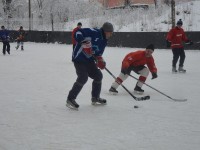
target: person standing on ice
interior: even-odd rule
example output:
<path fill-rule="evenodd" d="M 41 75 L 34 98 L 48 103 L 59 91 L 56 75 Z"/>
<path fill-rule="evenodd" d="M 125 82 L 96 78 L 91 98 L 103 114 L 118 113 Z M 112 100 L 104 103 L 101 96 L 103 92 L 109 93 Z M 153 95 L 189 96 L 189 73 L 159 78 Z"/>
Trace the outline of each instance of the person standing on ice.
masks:
<path fill-rule="evenodd" d="M 187 71 L 183 68 L 185 59 L 185 53 L 183 43 L 184 42 L 189 43 L 187 44 L 191 45 L 194 43 L 190 40 L 189 40 L 185 34 L 184 30 L 182 28 L 183 23 L 181 19 L 179 19 L 176 27 L 171 29 L 168 33 L 166 39 L 167 43 L 167 47 L 170 47 L 171 45 L 173 55 L 172 66 L 172 73 L 177 73 L 176 65 L 178 61 L 178 60 L 180 56 L 179 65 L 178 71 L 182 73 L 184 73 Z"/>
<path fill-rule="evenodd" d="M 106 65 L 106 63 L 103 58 L 102 56 L 104 51 L 107 44 L 107 40 L 112 36 L 114 29 L 112 24 L 106 21 L 100 29 L 92 28 L 82 28 L 76 31 L 74 35 L 74 37 L 77 43 L 76 44 L 72 54 L 72 60 L 74 64 L 77 76 L 77 78 L 72 88 L 69 92 L 66 103 L 66 106 L 72 108 L 78 108 L 79 106 L 76 102 L 75 100 L 86 82 L 87 82 L 89 76 L 93 80 L 92 84 L 91 99 L 93 105 L 97 103 L 98 104 L 106 104 L 106 100 L 100 97 L 102 82 L 103 75 L 100 69 L 104 69 Z"/>
<path fill-rule="evenodd" d="M 121 71 L 119 75 L 115 81 L 113 82 L 109 91 L 112 94 L 116 94 L 118 93 L 117 89 L 122 82 L 126 80 L 131 72 L 132 71 L 140 75 L 138 82 L 137 82 L 135 87 L 134 90 L 135 93 L 141 94 L 145 91 L 142 88 L 142 86 L 148 76 L 149 72 L 149 69 L 152 74 L 152 79 L 154 79 L 158 77 L 157 74 L 157 69 L 154 62 L 154 58 L 153 58 L 152 54 L 154 51 L 154 46 L 155 45 L 151 44 L 146 47 L 146 50 L 139 50 L 135 52 L 132 52 L 126 55 L 122 62 Z M 146 64 L 147 66 L 147 67 L 145 66 Z"/>
<path fill-rule="evenodd" d="M 72 34 L 72 40 L 73 50 L 75 46 L 76 45 L 76 41 L 74 37 L 75 32 L 82 27 L 82 23 L 80 22 L 78 22 L 77 27 L 73 29 Z"/>
<path fill-rule="evenodd" d="M 23 46 L 24 44 L 25 31 L 24 31 L 22 26 L 20 26 L 20 28 L 17 32 L 17 42 L 16 51 L 19 47 L 21 43 L 21 49 L 23 52 L 24 48 Z"/>
<path fill-rule="evenodd" d="M 10 45 L 9 41 L 10 43 L 9 31 L 4 28 L 6 27 L 2 26 L 1 25 L 0 35 L 0 39 L 3 43 L 3 55 L 6 55 L 6 50 L 9 55 L 10 53 Z"/>

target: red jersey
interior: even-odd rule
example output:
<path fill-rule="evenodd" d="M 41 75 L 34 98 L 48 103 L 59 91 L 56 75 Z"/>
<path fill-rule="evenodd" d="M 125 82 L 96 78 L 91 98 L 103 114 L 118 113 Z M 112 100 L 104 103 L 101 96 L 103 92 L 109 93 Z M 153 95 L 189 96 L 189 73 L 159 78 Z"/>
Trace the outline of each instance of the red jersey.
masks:
<path fill-rule="evenodd" d="M 168 32 L 167 37 L 166 39 L 171 42 L 171 48 L 183 48 L 183 42 L 187 42 L 188 40 L 188 39 L 185 34 L 184 30 L 181 28 L 176 27 L 174 28 L 173 28 Z"/>
<path fill-rule="evenodd" d="M 72 44 L 75 45 L 76 43 L 76 39 L 75 41 L 74 36 L 75 32 L 80 28 L 78 27 L 77 27 L 73 29 L 72 34 Z"/>
<path fill-rule="evenodd" d="M 152 56 L 150 57 L 146 57 L 145 54 L 147 52 L 140 50 L 139 51 L 128 53 L 130 54 L 127 54 L 123 60 L 122 65 L 123 68 L 127 68 L 131 66 L 142 66 L 147 65 L 151 73 L 157 73 L 157 69 L 154 62 L 154 58 Z"/>

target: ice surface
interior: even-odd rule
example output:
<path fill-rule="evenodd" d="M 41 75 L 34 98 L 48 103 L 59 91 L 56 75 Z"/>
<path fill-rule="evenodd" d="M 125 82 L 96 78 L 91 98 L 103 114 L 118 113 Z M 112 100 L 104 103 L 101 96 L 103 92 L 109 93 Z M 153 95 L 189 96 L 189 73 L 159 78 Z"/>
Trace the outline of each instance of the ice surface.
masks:
<path fill-rule="evenodd" d="M 76 102 L 80 104 L 79 112 L 68 109 L 65 105 L 66 98 L 76 78 L 75 70 L 71 59 L 72 45 L 25 43 L 24 47 L 26 51 L 15 50 L 16 43 L 11 43 L 11 55 L 4 56 L 0 53 L 0 150 L 134 150 L 198 150 L 200 146 L 200 102 L 199 98 L 200 94 L 200 85 L 199 76 L 200 72 L 199 63 L 200 51 L 196 50 L 186 51 L 185 69 L 187 69 L 187 74 L 171 74 L 171 68 L 172 54 L 171 50 L 166 50 L 156 49 L 153 54 L 158 70 L 158 78 L 154 80 L 149 76 L 146 82 L 157 89 L 174 98 L 187 98 L 188 102 L 175 102 L 148 87 L 144 85 L 145 94 L 151 96 L 151 100 L 139 102 L 135 101 L 123 88 L 119 87 L 119 94 L 115 96 L 109 94 L 108 90 L 114 80 L 106 71 L 102 71 L 104 77 L 103 82 L 101 97 L 106 98 L 109 103 L 105 106 L 91 106 L 91 87 L 92 79 L 88 80 L 78 97 Z M 107 63 L 107 67 L 116 77 L 119 73 L 122 59 L 128 53 L 139 49 L 127 48 L 107 47 L 103 56 Z M 128 78 L 123 84 L 132 92 L 136 83 L 133 78 Z M 134 105 L 138 105 L 139 109 L 135 109 Z M 138 77 L 135 73 L 131 74 Z M 3 43 L 0 43 L 1 48 Z"/>

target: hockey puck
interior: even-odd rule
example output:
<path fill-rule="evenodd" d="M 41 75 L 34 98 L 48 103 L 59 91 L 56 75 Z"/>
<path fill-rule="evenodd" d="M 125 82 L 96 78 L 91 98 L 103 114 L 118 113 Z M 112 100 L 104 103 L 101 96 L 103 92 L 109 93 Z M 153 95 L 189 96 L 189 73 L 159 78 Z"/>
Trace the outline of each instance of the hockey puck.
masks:
<path fill-rule="evenodd" d="M 135 108 L 139 108 L 136 104 L 134 107 Z"/>

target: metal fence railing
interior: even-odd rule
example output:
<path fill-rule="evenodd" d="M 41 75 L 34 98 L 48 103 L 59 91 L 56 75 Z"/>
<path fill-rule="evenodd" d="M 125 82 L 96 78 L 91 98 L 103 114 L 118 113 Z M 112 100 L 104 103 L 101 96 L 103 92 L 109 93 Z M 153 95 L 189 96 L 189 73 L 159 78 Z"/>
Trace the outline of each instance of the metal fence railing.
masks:
<path fill-rule="evenodd" d="M 115 32 L 112 37 L 108 40 L 108 46 L 115 47 L 124 47 L 141 48 L 145 48 L 146 46 L 147 45 L 151 43 L 154 44 L 156 49 L 166 49 L 166 38 L 167 32 Z M 44 43 L 52 43 L 71 44 L 71 32 L 63 32 L 39 31 L 28 31 L 27 30 L 25 39 L 26 41 Z M 186 32 L 187 37 L 196 43 L 199 42 L 199 44 L 195 44 L 191 46 L 187 45 L 185 45 L 185 49 L 195 49 L 200 50 L 200 32 Z M 11 41 L 15 41 L 13 40 L 16 39 L 16 31 L 11 31 L 10 35 L 11 37 Z"/>

